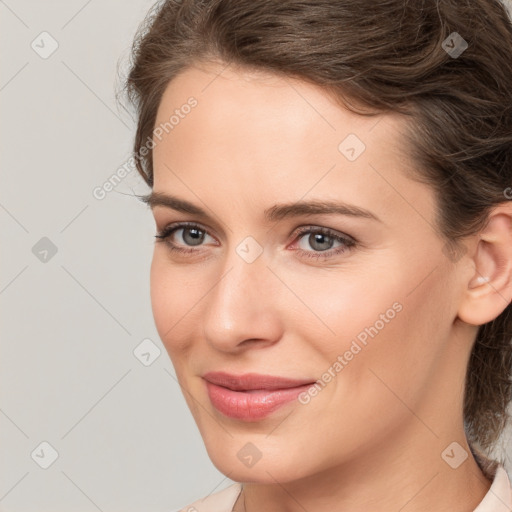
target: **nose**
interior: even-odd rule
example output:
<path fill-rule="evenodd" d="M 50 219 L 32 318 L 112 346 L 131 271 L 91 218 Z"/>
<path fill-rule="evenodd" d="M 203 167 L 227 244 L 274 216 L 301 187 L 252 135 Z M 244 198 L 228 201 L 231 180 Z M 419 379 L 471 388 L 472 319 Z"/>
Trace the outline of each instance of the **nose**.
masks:
<path fill-rule="evenodd" d="M 204 313 L 202 317 L 203 325 L 203 334 L 206 341 L 218 350 L 225 352 L 237 352 L 249 346 L 265 347 L 277 342 L 282 335 L 283 311 L 280 311 L 279 300 L 279 289 L 282 285 L 266 264 L 263 254 L 250 264 L 232 249 L 230 255 L 225 261 L 216 283 L 205 298 Z"/>

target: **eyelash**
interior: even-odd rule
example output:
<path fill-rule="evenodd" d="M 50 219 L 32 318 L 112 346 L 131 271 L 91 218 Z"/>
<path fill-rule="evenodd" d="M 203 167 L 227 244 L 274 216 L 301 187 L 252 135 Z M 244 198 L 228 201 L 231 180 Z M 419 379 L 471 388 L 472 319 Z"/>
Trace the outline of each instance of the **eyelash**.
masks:
<path fill-rule="evenodd" d="M 328 228 L 307 226 L 299 228 L 295 238 L 300 239 L 303 235 L 313 233 L 327 235 L 335 240 L 344 244 L 336 249 L 331 249 L 324 251 L 307 251 L 300 249 L 294 249 L 306 258 L 317 259 L 327 259 L 339 255 L 356 246 L 356 240 L 347 236 L 342 236 Z M 162 242 L 166 243 L 171 251 L 183 254 L 191 254 L 197 252 L 195 249 L 189 248 L 187 249 L 179 246 L 169 241 L 170 236 L 176 231 L 182 228 L 195 228 L 207 234 L 207 231 L 197 224 L 182 222 L 183 223 L 172 224 L 160 231 L 155 236 L 157 242 Z"/>

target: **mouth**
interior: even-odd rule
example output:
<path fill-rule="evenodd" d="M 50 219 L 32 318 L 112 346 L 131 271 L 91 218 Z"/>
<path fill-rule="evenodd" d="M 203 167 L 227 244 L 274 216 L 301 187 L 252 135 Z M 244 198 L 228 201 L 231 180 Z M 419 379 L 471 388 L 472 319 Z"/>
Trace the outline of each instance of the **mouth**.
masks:
<path fill-rule="evenodd" d="M 255 374 L 233 375 L 222 372 L 209 372 L 203 376 L 210 401 L 217 410 L 228 417 L 245 421 L 256 421 L 265 418 L 281 407 L 296 400 L 299 395 L 317 382 L 311 379 L 295 379 L 266 375 Z"/>

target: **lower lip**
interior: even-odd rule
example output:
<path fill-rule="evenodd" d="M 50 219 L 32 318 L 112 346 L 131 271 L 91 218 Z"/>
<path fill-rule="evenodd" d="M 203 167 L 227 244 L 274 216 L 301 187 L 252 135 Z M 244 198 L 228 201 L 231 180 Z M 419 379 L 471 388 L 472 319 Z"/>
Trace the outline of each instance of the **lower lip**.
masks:
<path fill-rule="evenodd" d="M 207 390 L 210 399 L 215 408 L 228 417 L 245 421 L 254 421 L 262 419 L 266 417 L 279 408 L 292 401 L 296 400 L 299 395 L 314 384 L 308 384 L 297 387 L 275 390 L 234 391 L 221 386 L 216 385 L 206 381 Z"/>

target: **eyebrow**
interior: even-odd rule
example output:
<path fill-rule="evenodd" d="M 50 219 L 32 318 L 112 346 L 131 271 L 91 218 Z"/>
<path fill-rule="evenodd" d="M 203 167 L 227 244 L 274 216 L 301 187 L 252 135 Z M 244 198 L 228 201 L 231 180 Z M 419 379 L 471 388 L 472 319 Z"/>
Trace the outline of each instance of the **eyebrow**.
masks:
<path fill-rule="evenodd" d="M 376 215 L 368 210 L 352 205 L 336 201 L 320 200 L 313 200 L 311 201 L 301 201 L 290 203 L 277 204 L 269 208 L 264 211 L 264 218 L 269 222 L 281 220 L 290 217 L 295 217 L 303 215 L 326 214 L 334 214 L 366 218 L 382 222 Z M 139 196 L 140 200 L 150 206 L 152 209 L 158 206 L 169 208 L 183 213 L 195 215 L 206 218 L 210 217 L 205 210 L 187 201 L 174 196 L 160 192 L 153 192 L 143 196 Z"/>

